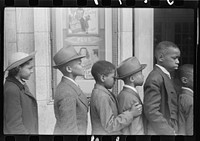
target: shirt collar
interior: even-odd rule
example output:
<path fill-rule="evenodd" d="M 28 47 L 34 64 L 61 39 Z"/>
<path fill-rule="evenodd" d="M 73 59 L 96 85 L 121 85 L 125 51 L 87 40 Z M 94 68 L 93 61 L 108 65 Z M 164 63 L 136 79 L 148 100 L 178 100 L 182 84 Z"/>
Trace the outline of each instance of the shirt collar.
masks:
<path fill-rule="evenodd" d="M 79 86 L 74 80 L 69 77 L 65 76 L 62 76 L 65 78 L 71 81 L 76 85 Z"/>
<path fill-rule="evenodd" d="M 183 87 L 181 88 L 189 91 L 193 93 L 193 90 L 187 87 Z"/>
<path fill-rule="evenodd" d="M 137 93 L 138 93 L 136 88 L 128 85 L 124 85 L 124 87 L 129 88 L 136 92 Z"/>
<path fill-rule="evenodd" d="M 156 66 L 160 68 L 164 73 L 168 75 L 171 80 L 171 75 L 170 74 L 163 66 L 156 64 Z"/>

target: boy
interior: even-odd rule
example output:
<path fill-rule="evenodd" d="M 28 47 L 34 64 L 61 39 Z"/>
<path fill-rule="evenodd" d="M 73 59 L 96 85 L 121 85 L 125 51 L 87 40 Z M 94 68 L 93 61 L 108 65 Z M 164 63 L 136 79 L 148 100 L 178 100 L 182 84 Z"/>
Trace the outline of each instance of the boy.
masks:
<path fill-rule="evenodd" d="M 184 64 L 186 65 L 182 65 L 179 69 L 179 74 L 180 80 L 182 84 L 182 91 L 180 95 L 179 96 L 179 134 L 184 135 L 193 135 L 193 65 L 191 64 Z"/>
<path fill-rule="evenodd" d="M 176 69 L 178 68 L 180 54 L 180 50 L 179 49 L 174 43 L 167 41 L 162 41 L 156 46 L 155 51 L 155 56 L 157 64 L 155 66 L 148 76 L 144 85 L 144 111 L 146 120 L 145 124 L 146 128 L 146 134 L 151 135 L 173 135 L 177 134 L 178 127 L 177 126 L 177 95 L 175 90 L 171 79 L 170 72 L 172 72 Z"/>
<path fill-rule="evenodd" d="M 35 97 L 29 90 L 28 86 L 27 86 L 25 81 L 29 79 L 29 78 L 33 72 L 33 61 L 32 61 L 34 57 L 36 52 L 29 54 L 22 52 L 17 52 L 12 54 L 8 61 L 8 66 L 5 71 L 8 71 L 8 75 L 5 82 L 4 87 L 4 133 L 7 134 L 38 134 L 38 115 L 37 102 Z"/>
<path fill-rule="evenodd" d="M 58 85 L 56 89 L 54 103 L 54 110 L 56 119 L 56 123 L 54 131 L 54 134 L 86 134 L 87 128 L 87 118 L 88 106 L 88 102 L 86 97 L 79 87 L 75 80 L 77 76 L 83 76 L 84 74 L 84 70 L 81 64 L 81 58 L 85 57 L 86 56 L 79 55 L 74 48 L 70 46 L 71 47 L 65 47 L 59 50 L 55 55 L 53 59 L 54 59 L 55 64 L 54 68 L 58 69 L 62 72 L 63 76 L 61 81 Z"/>
<path fill-rule="evenodd" d="M 142 105 L 142 102 L 138 93 L 136 89 L 136 86 L 142 86 L 144 81 L 144 77 L 142 73 L 142 71 L 146 66 L 146 64 L 140 64 L 140 63 L 136 57 L 130 57 L 122 62 L 118 67 L 117 69 L 118 79 L 122 79 L 123 80 L 125 85 L 124 86 L 122 90 L 117 97 L 117 98 L 119 102 L 119 113 L 121 113 L 126 110 L 130 108 L 131 108 L 132 104 L 134 103 L 138 103 Z M 125 135 L 144 135 L 143 119 L 142 114 L 137 117 L 134 118 L 130 125 L 122 129 L 122 133 Z"/>
<path fill-rule="evenodd" d="M 121 134 L 120 130 L 126 126 L 130 124 L 134 117 L 140 115 L 141 113 L 141 107 L 142 106 L 137 103 L 133 106 L 132 106 L 130 111 L 128 110 L 120 114 L 119 115 L 118 108 L 118 103 L 117 99 L 114 94 L 110 91 L 107 89 L 111 89 L 113 87 L 115 80 L 114 81 L 115 70 L 115 66 L 111 63 L 107 61 L 97 61 L 93 66 L 91 72 L 96 82 L 96 83 L 92 92 L 91 96 L 91 100 L 90 104 L 91 112 L 90 112 L 92 128 L 92 134 L 100 134 L 104 135 L 109 134 Z"/>

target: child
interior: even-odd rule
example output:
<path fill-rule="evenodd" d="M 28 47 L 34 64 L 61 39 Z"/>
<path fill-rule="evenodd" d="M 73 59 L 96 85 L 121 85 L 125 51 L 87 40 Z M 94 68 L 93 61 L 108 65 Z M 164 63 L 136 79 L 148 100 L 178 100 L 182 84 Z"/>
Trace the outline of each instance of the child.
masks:
<path fill-rule="evenodd" d="M 170 72 L 171 72 L 178 68 L 180 54 L 180 50 L 179 49 L 174 43 L 167 41 L 162 41 L 156 46 L 155 51 L 155 55 L 157 64 L 155 66 L 148 76 L 144 85 L 144 111 L 146 120 L 145 124 L 147 133 L 145 134 L 152 135 L 173 135 L 177 134 L 178 127 L 177 126 L 177 95 L 175 90 L 171 79 Z"/>
<path fill-rule="evenodd" d="M 98 61 L 93 65 L 92 70 L 92 72 L 91 72 L 96 82 L 96 83 L 92 92 L 91 97 L 90 108 L 91 108 L 90 112 L 92 128 L 92 134 L 100 134 L 104 135 L 109 134 L 121 134 L 120 130 L 126 126 L 130 124 L 134 117 L 135 117 L 141 114 L 141 105 L 137 103 L 133 106 L 131 107 L 130 111 L 128 110 L 120 114 L 119 115 L 118 108 L 118 103 L 117 99 L 114 94 L 110 91 L 107 89 L 111 89 L 113 87 L 115 80 L 114 81 L 115 70 L 115 66 L 111 63 L 107 61 Z"/>
<path fill-rule="evenodd" d="M 63 76 L 61 81 L 58 85 L 56 89 L 54 103 L 54 110 L 56 119 L 56 123 L 54 131 L 54 134 L 86 134 L 87 128 L 87 121 L 88 103 L 87 98 L 81 90 L 75 80 L 77 76 L 83 76 L 84 74 L 84 70 L 81 63 L 81 58 L 85 57 L 86 56 L 79 55 L 74 48 L 70 46 L 71 47 L 65 47 L 59 50 L 55 55 L 53 59 L 54 59 L 55 64 L 54 68 L 58 69 L 62 72 Z"/>
<path fill-rule="evenodd" d="M 38 134 L 38 115 L 37 102 L 35 97 L 29 90 L 28 86 L 27 86 L 25 81 L 29 79 L 29 78 L 33 72 L 33 61 L 32 61 L 36 52 L 29 54 L 21 52 L 17 52 L 12 54 L 8 61 L 8 66 L 5 71 L 8 71 L 8 75 L 5 82 L 4 87 L 4 133 L 7 134 Z"/>
<path fill-rule="evenodd" d="M 182 84 L 182 91 L 180 95 L 179 96 L 179 134 L 184 135 L 193 135 L 193 65 L 191 64 L 184 64 L 186 65 L 182 65 L 179 69 L 179 74 L 180 80 Z"/>
<path fill-rule="evenodd" d="M 136 89 L 136 86 L 142 86 L 144 81 L 144 77 L 142 73 L 142 71 L 146 66 L 146 64 L 140 64 L 140 63 L 136 57 L 130 57 L 122 62 L 118 67 L 117 69 L 118 79 L 122 79 L 123 80 L 125 85 L 124 86 L 122 90 L 117 97 L 117 98 L 119 102 L 119 113 L 121 113 L 126 110 L 130 108 L 131 108 L 132 104 L 134 103 L 138 103 L 142 105 L 142 102 L 138 93 Z M 142 114 L 137 117 L 134 118 L 130 125 L 122 129 L 122 133 L 126 135 L 144 135 L 143 119 Z"/>

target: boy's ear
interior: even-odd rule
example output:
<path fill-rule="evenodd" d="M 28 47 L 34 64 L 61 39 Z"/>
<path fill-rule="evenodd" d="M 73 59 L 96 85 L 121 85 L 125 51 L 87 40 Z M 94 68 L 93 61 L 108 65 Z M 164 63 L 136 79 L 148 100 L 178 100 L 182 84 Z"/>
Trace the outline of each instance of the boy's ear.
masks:
<path fill-rule="evenodd" d="M 134 82 L 135 80 L 134 81 L 134 76 L 133 75 L 129 77 L 130 82 Z"/>
<path fill-rule="evenodd" d="M 158 56 L 158 59 L 161 63 L 164 59 L 164 54 L 162 53 Z"/>
<path fill-rule="evenodd" d="M 105 80 L 105 76 L 104 75 L 100 75 L 100 79 L 103 83 Z"/>
<path fill-rule="evenodd" d="M 71 73 L 72 72 L 72 68 L 70 66 L 66 66 L 65 68 L 68 73 Z"/>
<path fill-rule="evenodd" d="M 187 84 L 188 83 L 188 79 L 185 77 L 181 77 L 181 80 L 183 84 Z"/>

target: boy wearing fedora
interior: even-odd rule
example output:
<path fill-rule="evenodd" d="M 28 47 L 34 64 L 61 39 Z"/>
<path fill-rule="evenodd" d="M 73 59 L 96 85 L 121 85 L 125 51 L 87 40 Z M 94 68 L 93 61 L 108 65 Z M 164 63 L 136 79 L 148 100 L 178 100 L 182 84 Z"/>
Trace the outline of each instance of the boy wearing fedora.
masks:
<path fill-rule="evenodd" d="M 140 63 L 136 57 L 130 57 L 122 62 L 117 68 L 117 79 L 122 79 L 125 85 L 124 84 L 123 88 L 117 97 L 117 98 L 119 102 L 119 112 L 121 113 L 132 106 L 133 103 L 138 103 L 142 105 L 142 102 L 138 93 L 136 89 L 136 86 L 142 86 L 144 81 L 144 77 L 142 73 L 142 71 L 146 66 L 146 64 L 140 64 Z M 131 124 L 121 130 L 124 135 L 144 135 L 143 118 L 142 113 L 136 117 L 132 120 Z M 142 112 L 142 107 L 140 108 L 141 112 Z"/>
<path fill-rule="evenodd" d="M 111 63 L 107 61 L 101 60 L 102 61 L 97 61 L 92 67 L 91 73 L 94 78 L 96 82 L 96 83 L 92 92 L 91 97 L 90 107 L 90 111 L 92 130 L 92 134 L 111 135 L 117 134 L 117 135 L 121 134 L 120 130 L 126 126 L 130 124 L 134 117 L 140 115 L 141 113 L 140 109 L 142 105 L 130 106 L 127 110 L 120 114 L 119 115 L 118 106 L 118 102 L 116 96 L 108 89 L 112 89 L 113 86 L 115 81 L 114 74 L 115 76 L 115 66 Z"/>
<path fill-rule="evenodd" d="M 29 54 L 21 52 L 17 52 L 12 54 L 8 61 L 8 66 L 5 71 L 8 71 L 8 75 L 5 82 L 4 87 L 4 134 L 38 134 L 38 114 L 37 103 L 36 99 L 34 95 L 30 93 L 28 86 L 27 86 L 25 81 L 29 79 L 29 78 L 33 72 L 33 61 L 32 61 L 36 52 Z"/>
<path fill-rule="evenodd" d="M 63 75 L 61 81 L 58 85 L 56 89 L 54 103 L 54 109 L 56 120 L 56 122 L 54 130 L 54 134 L 86 134 L 87 128 L 87 121 L 88 103 L 87 98 L 78 85 L 75 80 L 77 76 L 84 76 L 84 70 L 81 63 L 81 58 L 85 57 L 85 56 L 78 54 L 75 49 L 71 46 L 67 47 L 65 47 L 61 49 L 55 54 L 54 58 L 55 66 L 52 66 L 56 69 L 59 69 Z"/>
<path fill-rule="evenodd" d="M 155 51 L 156 64 L 154 68 L 149 74 L 144 85 L 144 110 L 146 122 L 145 121 L 146 134 L 151 135 L 176 135 L 177 133 L 178 128 L 177 123 L 178 119 L 177 115 L 178 110 L 177 105 L 177 96 L 173 83 L 170 73 L 174 71 L 176 69 L 178 69 L 179 62 L 180 52 L 179 48 L 173 43 L 169 41 L 162 41 L 156 46 Z"/>

